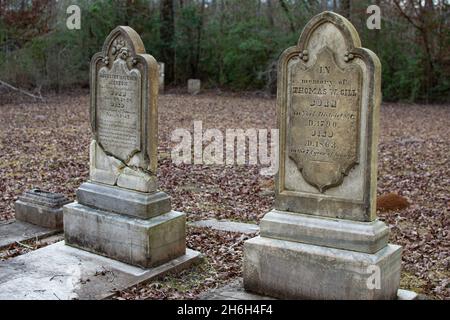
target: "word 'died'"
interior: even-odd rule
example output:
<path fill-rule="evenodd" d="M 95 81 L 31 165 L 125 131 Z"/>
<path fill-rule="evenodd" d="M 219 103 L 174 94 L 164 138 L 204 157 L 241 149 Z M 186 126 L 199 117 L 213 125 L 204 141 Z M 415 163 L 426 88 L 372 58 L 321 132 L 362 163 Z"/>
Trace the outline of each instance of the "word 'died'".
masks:
<path fill-rule="evenodd" d="M 269 176 L 277 174 L 278 168 L 278 140 L 279 134 L 278 129 L 270 129 L 270 154 L 269 151 L 269 130 L 265 129 L 226 129 L 225 136 L 220 129 L 209 129 L 203 130 L 202 121 L 194 121 L 194 128 L 193 139 L 190 130 L 180 128 L 172 131 L 171 141 L 177 143 L 173 148 L 171 152 L 172 161 L 177 165 L 182 163 L 186 164 L 227 165 L 232 165 L 236 164 L 241 165 L 258 165 L 267 166 L 260 170 L 260 174 Z M 248 161 L 246 161 L 246 154 L 248 154 Z"/>

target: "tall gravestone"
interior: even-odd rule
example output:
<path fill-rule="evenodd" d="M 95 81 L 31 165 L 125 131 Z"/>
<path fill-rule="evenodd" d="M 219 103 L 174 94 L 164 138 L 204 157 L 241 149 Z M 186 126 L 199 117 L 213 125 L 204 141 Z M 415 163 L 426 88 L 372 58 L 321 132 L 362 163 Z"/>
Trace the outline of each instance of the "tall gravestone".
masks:
<path fill-rule="evenodd" d="M 159 74 L 157 61 L 151 56 L 145 53 L 143 42 L 135 31 L 128 27 L 118 27 L 107 37 L 102 52 L 95 54 L 91 62 L 91 96 L 90 119 L 93 137 L 90 147 L 90 180 L 82 184 L 77 191 L 77 202 L 64 206 L 64 227 L 66 244 L 142 267 L 153 267 L 185 254 L 185 214 L 172 211 L 170 197 L 157 189 L 157 148 L 158 116 L 157 105 Z"/>
<path fill-rule="evenodd" d="M 377 147 L 381 93 L 380 78 L 381 67 L 378 57 L 372 52 L 362 47 L 357 31 L 346 18 L 331 12 L 323 12 L 312 19 L 303 30 L 297 45 L 286 50 L 280 58 L 278 68 L 277 110 L 280 133 L 280 168 L 276 178 L 276 193 L 275 208 L 262 219 L 260 226 L 260 236 L 246 242 L 244 248 L 244 285 L 247 290 L 280 298 L 339 299 L 395 299 L 399 285 L 401 261 L 401 247 L 388 244 L 388 227 L 376 217 Z"/>

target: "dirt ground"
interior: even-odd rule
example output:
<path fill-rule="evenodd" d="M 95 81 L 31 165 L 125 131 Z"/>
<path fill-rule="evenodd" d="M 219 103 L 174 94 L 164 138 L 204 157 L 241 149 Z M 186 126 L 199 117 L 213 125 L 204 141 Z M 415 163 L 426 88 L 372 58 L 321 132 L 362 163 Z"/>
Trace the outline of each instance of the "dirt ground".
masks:
<path fill-rule="evenodd" d="M 450 299 L 450 215 L 449 211 L 450 167 L 449 161 L 450 105 L 383 104 L 381 112 L 380 139 L 378 158 L 378 196 L 393 192 L 407 199 L 410 204 L 407 208 L 379 213 L 380 219 L 389 224 L 391 231 L 390 241 L 404 246 L 401 288 L 411 289 L 438 299 Z M 170 150 L 175 143 L 171 141 L 171 132 L 178 127 L 192 131 L 194 121 L 202 121 L 204 128 L 216 128 L 224 132 L 228 128 L 241 128 L 270 129 L 276 127 L 275 99 L 255 94 L 228 94 L 207 93 L 196 96 L 170 94 L 159 96 L 159 181 L 161 189 L 172 196 L 174 209 L 186 212 L 189 221 L 210 218 L 257 222 L 273 206 L 273 179 L 259 174 L 260 167 L 247 165 L 222 166 L 194 165 L 176 165 L 171 162 Z M 77 187 L 88 177 L 88 149 L 90 138 L 88 119 L 89 98 L 86 92 L 48 97 L 47 102 L 0 103 L 0 220 L 8 220 L 14 217 L 13 205 L 18 195 L 30 188 L 39 187 L 46 190 L 63 193 L 73 199 Z M 205 253 L 207 258 L 204 264 L 177 275 L 172 275 L 146 285 L 133 288 L 117 294 L 118 299 L 155 298 L 194 298 L 201 292 L 241 275 L 242 242 L 249 238 L 236 234 L 190 227 L 188 233 L 187 246 Z"/>

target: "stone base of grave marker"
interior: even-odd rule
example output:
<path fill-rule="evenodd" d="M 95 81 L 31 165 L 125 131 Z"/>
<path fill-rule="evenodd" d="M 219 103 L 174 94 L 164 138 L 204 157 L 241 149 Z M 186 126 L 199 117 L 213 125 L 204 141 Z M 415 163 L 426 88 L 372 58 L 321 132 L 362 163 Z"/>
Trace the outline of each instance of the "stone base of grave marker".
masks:
<path fill-rule="evenodd" d="M 63 194 L 53 193 L 37 189 L 32 189 L 21 195 L 15 203 L 15 219 L 43 227 L 54 229 L 63 229 L 63 213 L 62 206 L 70 202 Z"/>
<path fill-rule="evenodd" d="M 377 299 L 395 299 L 399 285 L 402 247 L 387 243 L 388 229 L 381 221 L 363 222 L 308 216 L 273 210 L 264 217 L 260 225 L 261 236 L 247 241 L 244 246 L 244 286 L 247 291 L 284 299 L 357 299 L 370 300 Z"/>
<path fill-rule="evenodd" d="M 147 268 L 159 265 L 177 257 L 184 255 L 186 250 L 185 241 L 185 214 L 171 210 L 170 196 L 162 192 L 144 193 L 101 184 L 88 182 L 81 185 L 77 192 L 77 202 L 64 206 L 65 238 L 66 244 L 115 259 L 129 264 Z"/>

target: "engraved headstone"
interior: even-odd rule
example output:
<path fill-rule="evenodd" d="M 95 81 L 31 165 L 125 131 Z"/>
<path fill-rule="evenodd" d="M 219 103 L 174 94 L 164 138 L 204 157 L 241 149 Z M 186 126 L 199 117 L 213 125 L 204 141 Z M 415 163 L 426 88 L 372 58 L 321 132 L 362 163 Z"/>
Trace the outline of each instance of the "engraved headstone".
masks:
<path fill-rule="evenodd" d="M 66 244 L 116 259 L 127 263 L 144 267 L 153 267 L 185 254 L 185 214 L 171 210 L 170 196 L 157 190 L 157 145 L 158 119 L 157 104 L 159 75 L 157 61 L 150 55 L 145 53 L 145 48 L 138 34 L 130 27 L 117 27 L 106 39 L 102 51 L 93 56 L 91 63 L 91 97 L 90 118 L 93 137 L 90 147 L 90 181 L 83 183 L 77 191 L 77 202 L 64 206 L 64 224 Z"/>
<path fill-rule="evenodd" d="M 139 36 L 133 38 L 134 32 L 126 33 L 128 29 L 124 27 L 113 39 L 108 38 L 103 48 L 103 52 L 96 54 L 93 58 L 91 64 L 91 126 L 94 137 L 91 143 L 90 152 L 90 177 L 92 181 L 108 184 L 143 192 L 151 192 L 156 190 L 156 179 L 155 175 L 157 164 L 157 120 L 158 68 L 157 63 L 152 56 L 145 54 L 144 46 Z"/>
<path fill-rule="evenodd" d="M 376 218 L 377 140 L 381 96 L 380 75 L 381 65 L 376 55 L 368 49 L 362 48 L 358 33 L 350 22 L 340 15 L 330 12 L 323 12 L 312 19 L 305 27 L 296 46 L 289 48 L 281 55 L 278 67 L 277 108 L 280 133 L 280 168 L 275 180 L 276 189 L 275 208 L 262 219 L 260 226 L 260 236 L 245 242 L 244 275 L 244 285 L 247 290 L 282 298 L 349 299 L 392 299 L 396 297 L 400 279 L 401 247 L 388 244 L 388 227 Z M 369 283 L 375 269 L 380 272 L 379 289 L 374 289 Z"/>

